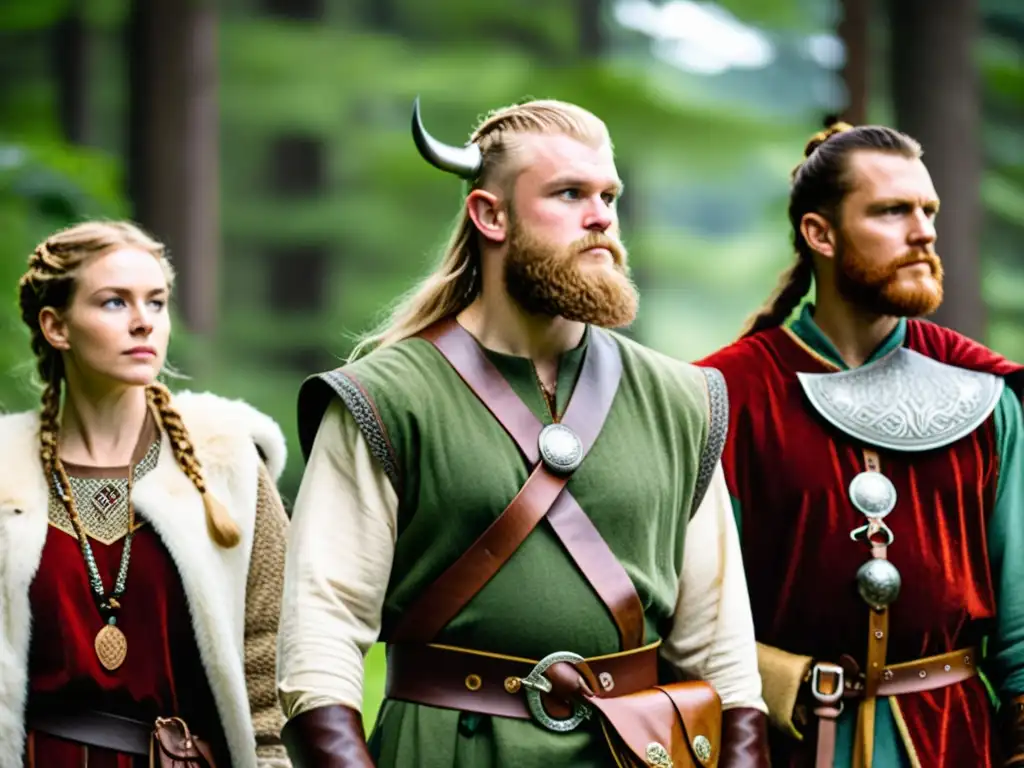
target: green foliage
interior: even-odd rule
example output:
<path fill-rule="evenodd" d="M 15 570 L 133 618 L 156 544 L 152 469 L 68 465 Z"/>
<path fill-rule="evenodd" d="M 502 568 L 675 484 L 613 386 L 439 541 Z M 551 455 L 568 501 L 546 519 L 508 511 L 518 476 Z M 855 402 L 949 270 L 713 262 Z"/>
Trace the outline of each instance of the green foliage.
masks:
<path fill-rule="evenodd" d="M 11 410 L 26 407 L 35 402 L 36 394 L 32 387 L 34 369 L 26 331 L 17 307 L 17 282 L 35 245 L 55 230 L 86 218 L 124 216 L 125 205 L 120 193 L 120 180 L 117 165 L 108 156 L 45 139 L 31 143 L 0 144 L 0 229 L 5 235 L 0 241 L 0 285 L 6 286 L 7 300 L 0 303 L 0 409 Z"/>
<path fill-rule="evenodd" d="M 6 0 L 0 7 L 0 31 L 22 31 L 47 28 L 56 23 L 64 17 L 71 6 L 70 0 Z"/>
<path fill-rule="evenodd" d="M 606 119 L 615 142 L 619 169 L 627 183 L 622 227 L 644 298 L 634 334 L 653 347 L 689 360 L 733 340 L 743 319 L 761 304 L 791 256 L 785 208 L 789 172 L 820 119 L 811 89 L 837 86 L 834 73 L 809 71 L 800 51 L 807 35 L 826 31 L 837 22 L 837 3 L 814 0 L 721 0 L 720 7 L 764 31 L 780 53 L 770 72 L 701 77 L 670 66 L 653 56 L 647 38 L 609 25 L 604 51 L 581 51 L 579 1 L 537 0 L 503 4 L 460 0 L 326 0 L 326 23 L 289 22 L 258 15 L 259 4 L 235 0 L 222 15 L 219 39 L 223 250 L 221 327 L 211 338 L 193 338 L 176 328 L 171 359 L 193 379 L 171 384 L 243 398 L 277 419 L 286 432 L 291 457 L 281 487 L 287 503 L 297 492 L 303 466 L 296 438 L 295 398 L 304 375 L 341 363 L 357 334 L 372 325 L 393 300 L 433 265 L 461 200 L 461 184 L 421 161 L 408 134 L 412 100 L 419 94 L 431 133 L 454 144 L 465 141 L 474 123 L 490 109 L 528 97 L 561 98 L 581 104 Z M 27 340 L 12 296 L 31 247 L 52 230 L 87 217 L 127 215 L 122 164 L 109 155 L 62 142 L 44 46 L 37 46 L 26 75 L 0 95 L 0 284 L 9 286 L 8 301 L 0 301 L 0 406 L 19 409 L 33 402 Z M 994 23 L 1000 19 L 1024 23 L 1024 5 L 986 0 L 987 31 L 978 48 L 986 105 L 983 139 L 987 170 L 981 193 L 989 217 L 983 237 L 986 300 L 992 309 L 990 341 L 998 350 L 1024 360 L 1024 266 L 1019 258 L 1024 226 L 1024 156 L 1019 138 L 1024 105 L 1024 41 Z M 320 139 L 324 148 L 324 186 L 304 196 L 272 191 L 272 141 L 282 135 Z M 272 249 L 323 245 L 331 261 L 326 275 L 310 275 L 309 305 L 293 312 L 270 306 L 281 273 L 270 270 Z M 48 30 L 73 7 L 67 0 L 9 0 L 0 6 L 0 29 L 23 37 Z M 110 52 L 102 53 L 97 98 L 105 107 L 101 146 L 118 147 L 117 114 L 123 121 L 123 70 Z M 128 0 L 91 0 L 82 6 L 87 23 L 112 38 L 128 17 Z M 368 658 L 365 714 L 371 724 L 382 692 L 383 656 L 377 646 Z M 770 80 L 777 92 L 800 95 L 793 110 L 773 104 Z M 22 63 L 15 50 L 0 60 Z M 610 19 L 612 1 L 601 10 Z"/>

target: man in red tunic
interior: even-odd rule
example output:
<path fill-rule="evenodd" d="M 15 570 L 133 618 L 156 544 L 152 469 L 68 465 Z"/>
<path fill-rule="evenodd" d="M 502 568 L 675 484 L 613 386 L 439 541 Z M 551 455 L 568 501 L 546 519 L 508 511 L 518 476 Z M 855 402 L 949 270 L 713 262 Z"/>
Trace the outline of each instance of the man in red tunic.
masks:
<path fill-rule="evenodd" d="M 935 311 L 942 299 L 942 268 L 935 249 L 938 200 L 916 141 L 889 128 L 835 124 L 813 137 L 793 175 L 789 212 L 797 257 L 764 310 L 753 317 L 741 339 L 699 362 L 724 373 L 730 397 L 730 430 L 723 460 L 741 536 L 767 704 L 774 724 L 772 744 L 774 766 L 967 768 L 1024 765 L 1021 713 L 1024 690 L 1024 434 L 1019 396 L 1021 368 L 950 329 L 918 319 Z M 817 295 L 792 324 L 783 326 L 814 281 Z M 998 719 L 979 667 L 1002 706 Z"/>

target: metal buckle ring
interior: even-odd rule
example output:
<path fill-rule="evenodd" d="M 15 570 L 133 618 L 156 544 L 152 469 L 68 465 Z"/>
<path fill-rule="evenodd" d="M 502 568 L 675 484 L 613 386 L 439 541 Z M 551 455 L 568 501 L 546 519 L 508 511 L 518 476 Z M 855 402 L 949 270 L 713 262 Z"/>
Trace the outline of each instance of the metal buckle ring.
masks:
<path fill-rule="evenodd" d="M 556 663 L 565 662 L 572 664 L 585 662 L 585 658 L 570 652 L 557 652 L 544 657 L 521 682 L 525 690 L 528 707 L 533 718 L 541 725 L 554 732 L 570 732 L 591 716 L 591 707 L 582 701 L 572 701 L 573 714 L 569 718 L 563 719 L 552 718 L 545 710 L 541 698 L 542 693 L 551 693 L 552 683 L 542 674 Z"/>
<path fill-rule="evenodd" d="M 872 544 L 877 543 L 872 541 L 871 537 L 879 532 L 885 536 L 885 546 L 890 546 L 894 540 L 894 535 L 890 528 L 885 523 L 880 520 L 873 520 L 867 524 L 861 526 L 850 532 L 850 536 L 853 541 L 858 541 L 862 536 L 868 544 Z"/>
<path fill-rule="evenodd" d="M 812 670 L 811 691 L 816 700 L 824 704 L 834 704 L 842 699 L 844 692 L 845 684 L 843 667 L 835 664 L 820 662 L 815 664 Z M 833 693 L 824 693 L 820 686 L 822 673 L 828 673 L 836 676 L 836 685 Z"/>

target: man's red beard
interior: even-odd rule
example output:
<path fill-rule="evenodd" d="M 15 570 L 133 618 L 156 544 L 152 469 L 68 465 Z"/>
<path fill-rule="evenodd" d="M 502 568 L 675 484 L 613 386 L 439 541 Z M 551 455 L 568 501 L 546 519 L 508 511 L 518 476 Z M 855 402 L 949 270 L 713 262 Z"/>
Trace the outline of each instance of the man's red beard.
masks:
<path fill-rule="evenodd" d="M 553 246 L 535 237 L 514 219 L 509 234 L 509 244 L 505 264 L 505 283 L 510 295 L 526 312 L 554 317 L 561 316 L 570 320 L 611 328 L 629 325 L 635 318 L 639 301 L 637 289 L 629 277 L 625 248 L 618 240 L 603 233 L 593 232 L 566 247 Z M 592 248 L 606 248 L 612 255 L 612 265 L 608 268 L 581 268 L 579 261 L 583 253 Z"/>
<path fill-rule="evenodd" d="M 929 315 L 938 309 L 943 299 L 943 270 L 939 256 L 930 252 L 911 252 L 890 264 L 873 265 L 842 243 L 836 255 L 836 275 L 837 287 L 841 295 L 867 310 L 878 314 L 902 317 L 920 317 Z M 902 285 L 898 272 L 902 267 L 921 262 L 928 264 L 931 269 L 932 280 L 922 280 L 910 286 Z"/>

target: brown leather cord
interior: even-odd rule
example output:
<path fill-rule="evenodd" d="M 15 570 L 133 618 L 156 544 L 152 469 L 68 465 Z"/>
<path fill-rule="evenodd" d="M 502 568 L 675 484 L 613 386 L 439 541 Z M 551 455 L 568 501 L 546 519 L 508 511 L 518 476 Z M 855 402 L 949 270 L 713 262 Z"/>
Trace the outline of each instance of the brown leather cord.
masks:
<path fill-rule="evenodd" d="M 420 336 L 433 343 L 516 443 L 527 462 L 533 467 L 530 477 L 516 498 L 473 545 L 405 610 L 394 631 L 386 638 L 389 643 L 430 642 L 502 566 L 549 511 L 555 514 L 552 529 L 609 610 L 619 632 L 622 650 L 641 647 L 644 636 L 643 607 L 630 578 L 586 515 L 564 487 L 568 477 L 554 475 L 539 459 L 538 437 L 544 425 L 528 410 L 473 337 L 451 317 L 425 330 Z M 580 438 L 585 456 L 599 434 L 615 396 L 621 376 L 621 360 L 616 342 L 599 329 L 592 328 L 582 370 L 561 423 L 570 428 Z M 527 493 L 531 483 L 546 491 Z M 557 482 L 561 493 L 554 493 Z"/>

